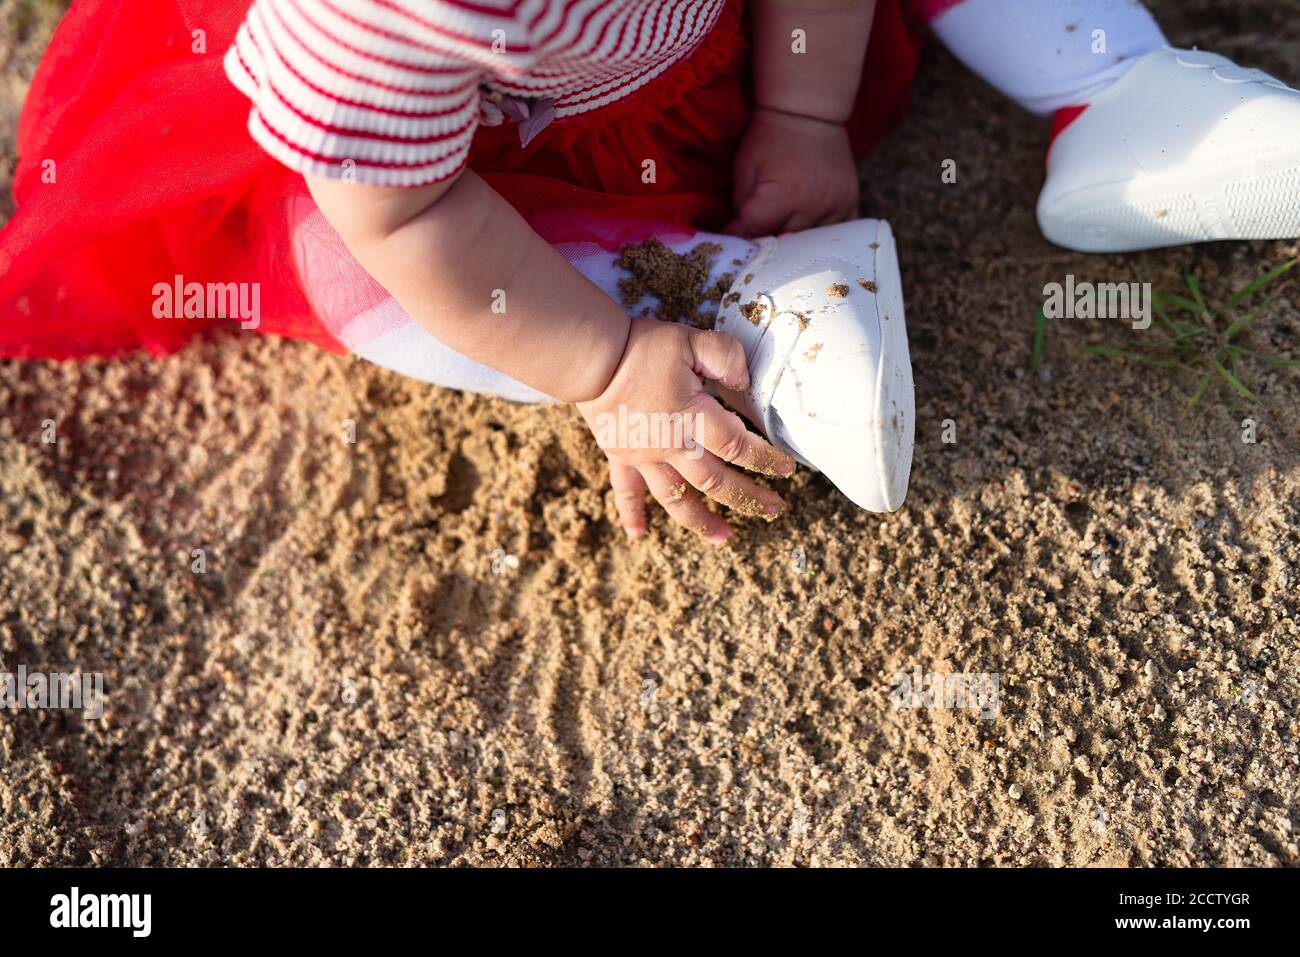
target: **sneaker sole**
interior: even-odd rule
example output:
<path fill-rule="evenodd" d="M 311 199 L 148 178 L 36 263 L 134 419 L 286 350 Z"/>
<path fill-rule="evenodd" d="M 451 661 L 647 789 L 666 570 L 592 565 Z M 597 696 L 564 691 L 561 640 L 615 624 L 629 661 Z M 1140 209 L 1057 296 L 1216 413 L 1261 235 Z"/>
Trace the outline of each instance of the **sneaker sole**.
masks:
<path fill-rule="evenodd" d="M 1044 235 L 1056 245 L 1084 252 L 1125 252 L 1220 240 L 1283 239 L 1300 237 L 1300 146 L 1283 149 L 1249 163 L 1235 162 L 1204 170 L 1088 187 L 1039 203 L 1037 218 Z"/>

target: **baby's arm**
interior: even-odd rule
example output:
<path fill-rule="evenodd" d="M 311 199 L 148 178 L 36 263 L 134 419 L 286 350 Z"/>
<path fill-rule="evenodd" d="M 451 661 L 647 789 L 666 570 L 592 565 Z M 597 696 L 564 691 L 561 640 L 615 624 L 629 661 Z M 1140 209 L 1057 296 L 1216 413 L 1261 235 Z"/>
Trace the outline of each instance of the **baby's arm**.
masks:
<path fill-rule="evenodd" d="M 858 189 L 856 166 L 843 124 L 853 111 L 876 0 L 757 0 L 753 28 L 753 65 L 757 106 L 736 160 L 733 200 L 738 215 L 727 231 L 747 235 L 770 234 L 837 222 L 857 215 Z"/>
<path fill-rule="evenodd" d="M 474 173 L 466 171 L 457 178 L 411 189 L 373 187 L 308 176 L 308 187 L 322 212 L 360 263 L 414 319 L 447 346 L 565 402 L 587 401 L 599 395 L 614 376 L 628 339 L 630 320 L 623 310 L 537 235 L 512 207 Z"/>
<path fill-rule="evenodd" d="M 758 0 L 754 17 L 754 73 L 757 106 L 840 125 L 849 118 L 854 105 L 874 13 L 875 0 Z M 795 30 L 803 30 L 805 41 L 803 52 L 796 52 Z"/>
<path fill-rule="evenodd" d="M 321 211 L 360 262 L 416 321 L 449 347 L 562 400 L 574 402 L 593 429 L 603 432 L 603 423 L 678 414 L 696 424 L 690 448 L 607 446 L 618 513 L 630 536 L 646 533 L 644 495 L 647 488 L 677 522 L 718 544 L 731 535 L 731 526 L 707 507 L 700 492 L 726 505 L 773 517 L 783 509 L 779 496 L 732 468 L 729 463 L 771 474 L 789 475 L 795 460 L 754 434 L 704 390 L 704 379 L 738 390 L 750 384 L 743 348 L 733 336 L 653 319 L 629 319 L 621 307 L 571 266 L 478 176 L 466 171 L 458 179 L 411 189 L 379 188 L 309 177 L 307 183 Z M 492 309 L 502 290 L 507 308 L 500 314 Z"/>

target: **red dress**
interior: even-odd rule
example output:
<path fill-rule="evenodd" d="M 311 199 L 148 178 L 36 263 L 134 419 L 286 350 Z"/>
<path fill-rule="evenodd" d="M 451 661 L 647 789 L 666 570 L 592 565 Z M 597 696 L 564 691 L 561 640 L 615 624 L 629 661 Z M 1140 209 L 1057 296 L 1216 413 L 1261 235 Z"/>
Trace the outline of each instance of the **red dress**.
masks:
<path fill-rule="evenodd" d="M 0 234 L 0 356 L 65 358 L 115 354 L 140 348 L 159 354 L 176 350 L 211 321 L 154 317 L 155 286 L 180 277 L 260 284 L 260 330 L 303 340 L 346 353 L 308 294 L 318 277 L 307 276 L 293 249 L 293 231 L 310 202 L 303 179 L 267 155 L 247 133 L 248 100 L 226 79 L 221 60 L 248 8 L 247 0 L 73 0 L 40 65 L 18 127 L 19 162 L 13 184 L 18 211 Z M 731 162 L 752 108 L 743 0 L 730 0 L 716 25 L 694 52 L 655 81 L 610 105 L 549 124 L 523 149 L 514 126 L 482 127 L 475 136 L 469 164 L 551 242 L 594 241 L 611 250 L 629 238 L 618 223 L 658 223 L 685 229 L 718 228 L 729 219 Z M 855 149 L 863 155 L 901 115 L 918 59 L 921 20 L 905 15 L 903 0 L 879 0 L 858 102 L 848 127 Z M 387 296 L 357 266 L 337 293 L 359 310 Z M 658 156 L 656 184 L 642 183 L 640 157 Z M 191 52 L 192 24 L 206 29 L 206 54 Z M 340 261 L 350 260 L 337 237 L 327 237 Z"/>

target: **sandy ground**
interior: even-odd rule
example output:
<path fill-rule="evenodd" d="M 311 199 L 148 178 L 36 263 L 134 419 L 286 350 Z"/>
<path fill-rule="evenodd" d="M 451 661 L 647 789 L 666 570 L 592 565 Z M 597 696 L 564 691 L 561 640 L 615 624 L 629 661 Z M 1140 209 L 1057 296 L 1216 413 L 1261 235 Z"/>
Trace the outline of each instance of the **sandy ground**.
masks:
<path fill-rule="evenodd" d="M 212 337 L 171 358 L 69 364 L 0 362 L 0 662 L 105 672 L 110 710 L 101 722 L 59 712 L 19 712 L 0 719 L 0 864 L 593 864 L 1296 865 L 1297 857 L 1300 481 L 1296 370 L 1252 366 L 1247 376 L 1267 404 L 1256 411 L 1218 391 L 1184 417 L 1192 376 L 1137 368 L 1084 354 L 1085 341 L 1124 341 L 1125 327 L 1075 319 L 1051 328 L 1043 376 L 1026 372 L 1041 285 L 1065 276 L 1174 285 L 1188 268 L 1218 295 L 1299 251 L 1294 243 L 1222 245 L 1107 258 L 1071 256 L 1046 244 L 1033 222 L 1047 124 L 1023 115 L 930 49 L 911 121 L 864 167 L 865 210 L 892 220 L 903 257 L 919 408 L 913 487 L 904 510 L 887 518 L 859 511 L 813 474 L 780 483 L 791 510 L 778 524 L 746 523 L 732 548 L 710 549 L 656 517 L 649 540 L 630 544 L 615 526 L 603 459 L 571 409 L 537 410 L 421 386 L 355 361 L 259 336 Z M 1290 0 L 1156 2 L 1174 40 L 1211 46 L 1299 82 L 1300 4 Z M 8 172 L 17 103 L 54 18 L 42 2 L 0 0 L 0 152 Z M 1000 713 L 893 708 L 892 675 L 912 669 L 1000 673 Z M 1259 347 L 1298 351 L 1300 283 L 1288 283 L 1254 336 Z M 940 163 L 958 158 L 958 184 L 941 183 Z M 42 420 L 57 422 L 58 443 L 41 444 Z M 1241 441 L 1246 416 L 1257 420 L 1258 443 Z M 205 549 L 206 575 L 191 572 L 193 549 Z"/>

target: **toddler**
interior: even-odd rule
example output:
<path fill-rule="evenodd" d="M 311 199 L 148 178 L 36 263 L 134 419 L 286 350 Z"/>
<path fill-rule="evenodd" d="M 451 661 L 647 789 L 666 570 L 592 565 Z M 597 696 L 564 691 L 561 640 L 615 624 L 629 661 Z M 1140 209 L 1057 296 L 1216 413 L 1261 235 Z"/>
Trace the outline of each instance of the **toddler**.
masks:
<path fill-rule="evenodd" d="M 1037 218 L 1051 242 L 1098 253 L 1227 238 L 1300 236 L 1300 93 L 1210 52 L 1174 49 L 1137 0 L 308 0 L 254 0 L 251 7 L 198 0 L 75 0 L 36 79 L 20 130 L 19 211 L 0 242 L 0 353 L 65 356 L 180 345 L 205 316 L 157 320 L 145 292 L 159 281 L 259 282 L 257 327 L 349 352 L 424 381 L 521 400 L 574 402 L 592 428 L 631 416 L 682 416 L 695 424 L 689 448 L 604 441 L 619 520 L 632 538 L 646 533 L 646 490 L 676 522 L 719 544 L 733 529 L 705 500 L 772 519 L 783 509 L 778 494 L 745 473 L 788 476 L 798 460 L 820 469 L 862 507 L 897 509 L 906 490 L 913 434 L 912 382 L 893 238 L 886 223 L 858 219 L 857 160 L 900 114 L 924 25 L 981 78 L 1054 124 Z M 697 261 L 721 294 L 713 330 L 651 318 L 620 304 L 618 250 L 645 241 L 679 254 L 709 244 Z M 752 433 L 718 395 L 766 433 Z"/>

